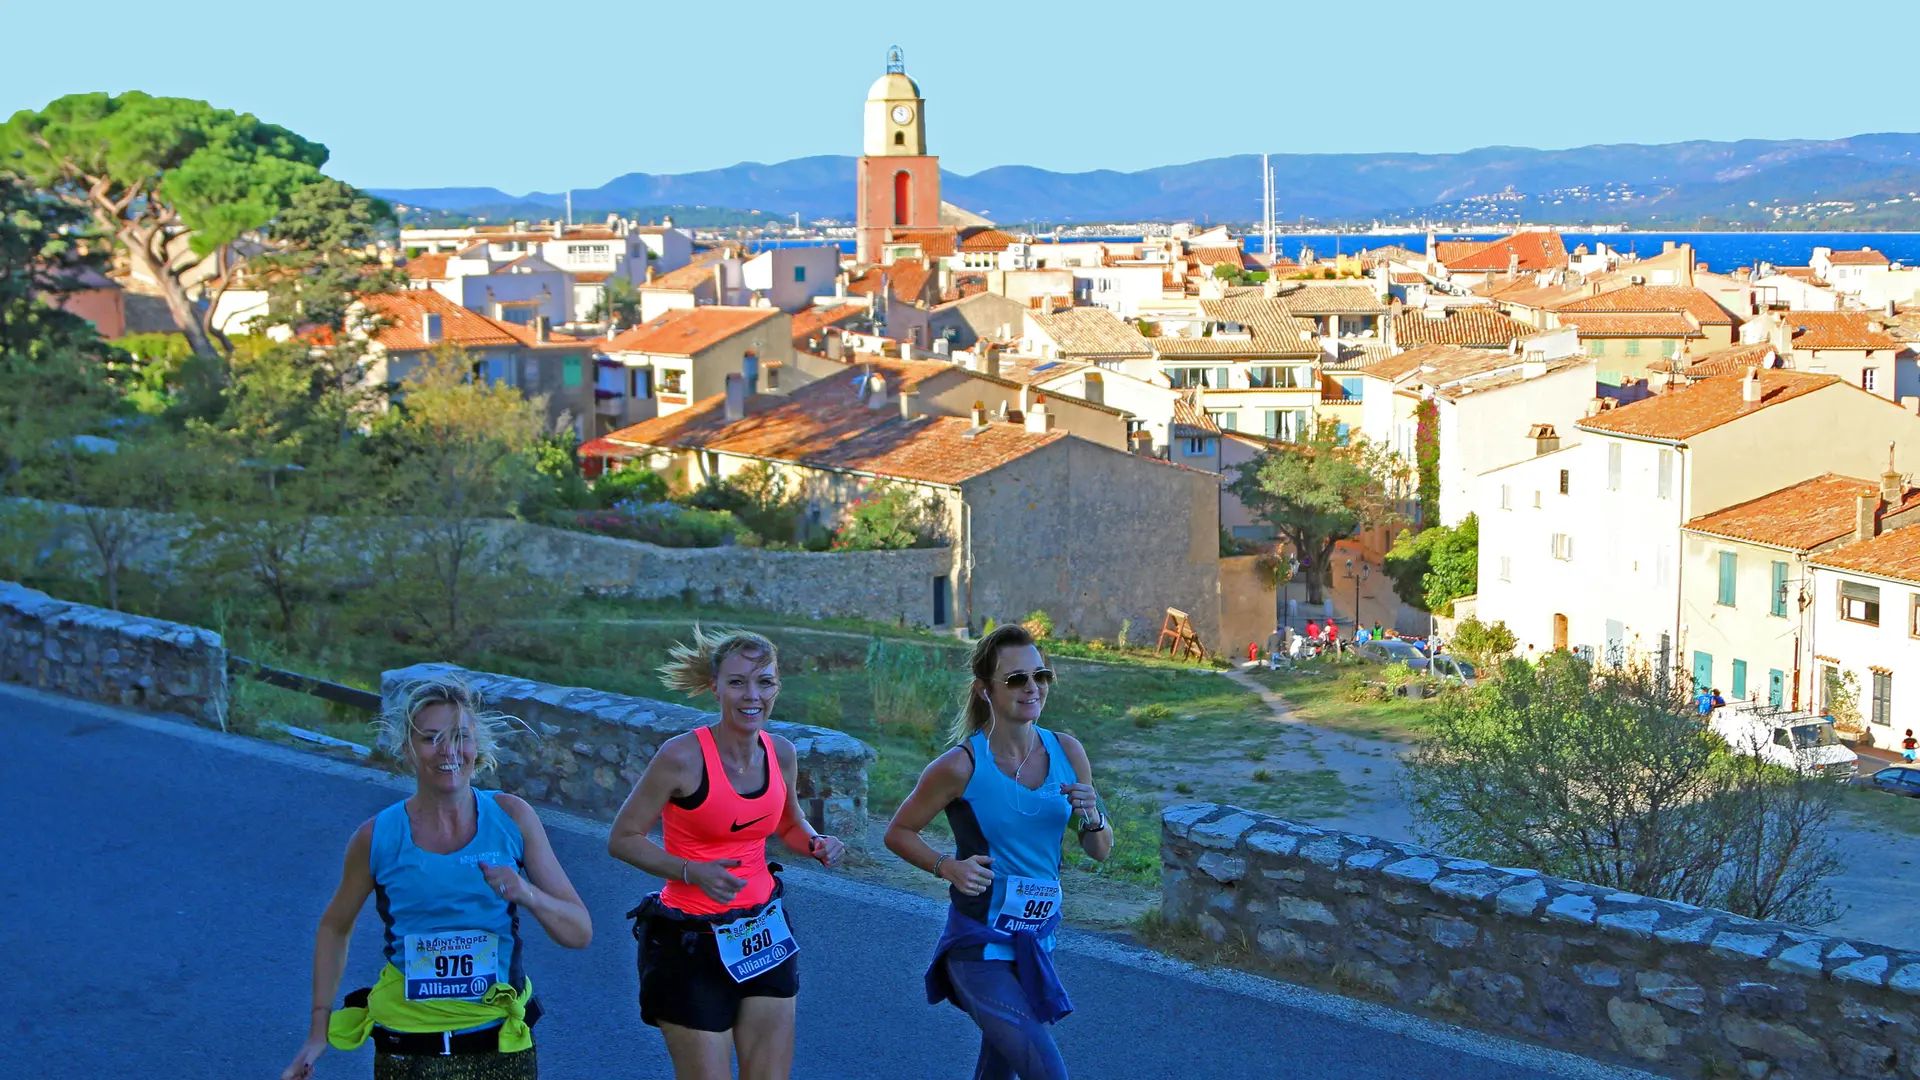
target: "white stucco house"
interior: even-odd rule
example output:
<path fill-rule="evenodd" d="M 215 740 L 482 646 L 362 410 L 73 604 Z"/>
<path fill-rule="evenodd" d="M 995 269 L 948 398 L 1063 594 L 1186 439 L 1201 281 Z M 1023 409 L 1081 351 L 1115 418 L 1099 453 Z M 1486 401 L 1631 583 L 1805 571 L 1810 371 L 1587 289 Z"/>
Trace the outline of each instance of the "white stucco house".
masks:
<path fill-rule="evenodd" d="M 1920 730 L 1920 696 L 1914 691 L 1920 680 L 1920 528 L 1906 527 L 1818 555 L 1811 560 L 1812 590 L 1809 691 L 1812 704 L 1825 708 L 1830 685 L 1850 674 L 1856 684 L 1858 710 L 1877 747 L 1896 747 L 1908 728 Z"/>

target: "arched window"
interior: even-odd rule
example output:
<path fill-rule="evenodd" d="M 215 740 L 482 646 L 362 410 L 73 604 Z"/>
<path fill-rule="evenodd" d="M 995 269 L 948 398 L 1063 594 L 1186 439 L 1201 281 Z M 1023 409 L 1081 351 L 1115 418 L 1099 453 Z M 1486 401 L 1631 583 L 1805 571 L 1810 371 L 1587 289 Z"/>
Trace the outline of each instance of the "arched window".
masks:
<path fill-rule="evenodd" d="M 895 146 L 904 146 L 904 132 L 900 131 L 895 131 L 893 141 Z"/>
<path fill-rule="evenodd" d="M 894 225 L 905 225 L 909 223 L 912 178 L 909 172 L 903 170 L 896 173 L 894 180 Z"/>

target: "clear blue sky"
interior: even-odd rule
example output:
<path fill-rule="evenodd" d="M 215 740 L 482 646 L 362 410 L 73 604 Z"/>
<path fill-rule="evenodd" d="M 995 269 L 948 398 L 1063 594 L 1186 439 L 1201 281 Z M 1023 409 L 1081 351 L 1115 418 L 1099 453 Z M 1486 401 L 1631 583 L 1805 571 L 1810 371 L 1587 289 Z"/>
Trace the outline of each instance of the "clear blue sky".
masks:
<path fill-rule="evenodd" d="M 204 0 L 185 7 L 107 0 L 81 5 L 0 0 L 7 54 L 0 66 L 0 117 L 71 92 L 136 89 L 205 99 L 282 124 L 331 147 L 333 174 L 364 187 L 495 186 L 512 193 L 596 186 L 624 172 L 676 172 L 859 150 L 861 101 L 895 43 L 928 98 L 930 148 L 955 172 L 1016 163 L 1061 170 L 1134 169 L 1247 152 L 1455 151 L 1493 144 L 1562 147 L 1594 143 L 1837 136 L 1920 129 L 1909 50 L 1920 35 L 1920 2 L 1879 0 L 1831 4 L 1720 0 L 1346 4 L 1292 0 L 903 3 L 549 2 L 344 0 L 316 3 Z"/>

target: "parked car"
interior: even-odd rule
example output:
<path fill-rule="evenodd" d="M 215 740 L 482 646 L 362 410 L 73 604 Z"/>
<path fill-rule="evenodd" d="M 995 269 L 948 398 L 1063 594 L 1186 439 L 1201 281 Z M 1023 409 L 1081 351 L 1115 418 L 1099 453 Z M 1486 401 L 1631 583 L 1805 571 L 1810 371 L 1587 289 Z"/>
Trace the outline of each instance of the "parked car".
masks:
<path fill-rule="evenodd" d="M 1857 775 L 1858 756 L 1841 741 L 1831 718 L 1818 713 L 1788 712 L 1743 702 L 1717 709 L 1708 718 L 1709 729 L 1723 738 L 1734 752 L 1758 757 L 1763 761 L 1809 775 L 1849 782 Z"/>
<path fill-rule="evenodd" d="M 1366 642 L 1355 646 L 1356 652 L 1364 659 L 1379 663 L 1388 664 L 1404 662 L 1416 670 L 1424 670 L 1428 664 L 1428 659 L 1420 649 L 1404 641 L 1392 638 Z"/>
<path fill-rule="evenodd" d="M 1443 653 L 1429 658 L 1429 669 L 1433 675 L 1442 681 L 1470 687 L 1477 685 L 1477 671 L 1471 663 L 1450 654 Z"/>
<path fill-rule="evenodd" d="M 1912 798 L 1920 798 L 1920 766 L 1908 765 L 1893 765 L 1881 769 L 1869 775 L 1857 778 L 1855 782 L 1866 787 Z"/>

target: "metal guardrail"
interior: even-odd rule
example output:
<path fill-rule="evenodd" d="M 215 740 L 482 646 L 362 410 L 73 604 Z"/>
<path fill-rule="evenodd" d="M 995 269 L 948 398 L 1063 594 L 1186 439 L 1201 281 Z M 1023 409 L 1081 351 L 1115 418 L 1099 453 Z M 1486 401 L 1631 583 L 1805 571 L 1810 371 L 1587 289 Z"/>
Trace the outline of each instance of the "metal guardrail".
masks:
<path fill-rule="evenodd" d="M 335 683 L 309 676 L 266 666 L 239 656 L 228 655 L 228 671 L 230 675 L 246 677 L 275 686 L 375 713 L 381 711 L 382 703 L 378 694 L 358 688 Z"/>

